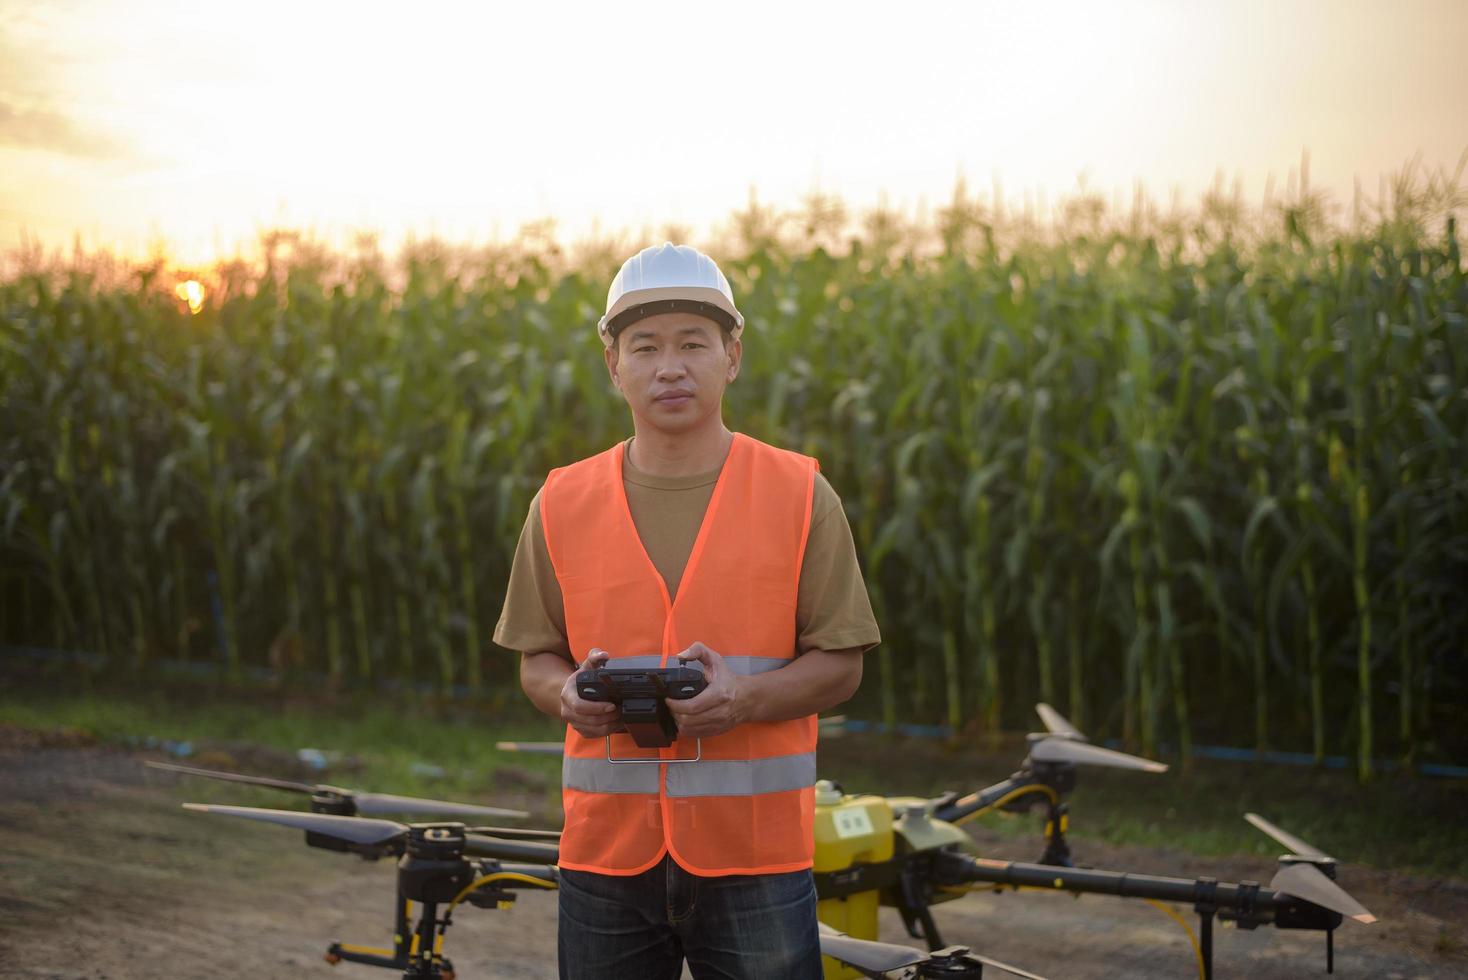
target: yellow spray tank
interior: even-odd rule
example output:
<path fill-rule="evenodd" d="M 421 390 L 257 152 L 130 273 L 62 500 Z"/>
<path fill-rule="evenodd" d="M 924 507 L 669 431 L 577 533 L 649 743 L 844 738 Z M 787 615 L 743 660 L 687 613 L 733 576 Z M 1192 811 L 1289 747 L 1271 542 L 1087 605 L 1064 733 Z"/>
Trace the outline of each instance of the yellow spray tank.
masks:
<path fill-rule="evenodd" d="M 846 795 L 829 780 L 819 780 L 815 788 L 815 840 L 814 873 L 828 881 L 840 881 L 845 874 L 852 875 L 852 884 L 859 885 L 859 870 L 862 866 L 890 861 L 894 853 L 894 843 L 892 810 L 886 798 L 873 795 Z M 879 889 L 874 882 L 871 888 L 820 900 L 817 909 L 819 920 L 854 938 L 873 940 L 878 938 Z M 825 980 L 860 978 L 862 974 L 823 956 Z"/>

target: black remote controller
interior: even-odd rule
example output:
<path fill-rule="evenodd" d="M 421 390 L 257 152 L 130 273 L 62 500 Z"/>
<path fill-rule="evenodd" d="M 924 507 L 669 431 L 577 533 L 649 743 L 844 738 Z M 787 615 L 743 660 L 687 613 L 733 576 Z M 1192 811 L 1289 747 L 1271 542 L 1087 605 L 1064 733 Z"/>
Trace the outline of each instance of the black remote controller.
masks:
<path fill-rule="evenodd" d="M 666 704 L 667 699 L 686 700 L 695 697 L 706 688 L 707 682 L 701 665 L 682 664 L 676 667 L 650 669 L 602 667 L 583 670 L 577 673 L 577 691 L 584 700 L 616 703 L 619 707 L 623 724 L 639 747 L 668 747 L 677 736 L 676 722 Z"/>

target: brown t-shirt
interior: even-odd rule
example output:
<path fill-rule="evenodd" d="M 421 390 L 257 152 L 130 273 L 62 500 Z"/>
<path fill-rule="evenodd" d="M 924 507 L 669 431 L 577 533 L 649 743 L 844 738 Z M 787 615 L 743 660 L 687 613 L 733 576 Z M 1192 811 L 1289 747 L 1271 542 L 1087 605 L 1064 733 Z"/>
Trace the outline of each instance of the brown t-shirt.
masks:
<path fill-rule="evenodd" d="M 853 538 L 837 493 L 820 473 L 815 474 L 811 522 L 799 582 L 796 619 L 798 653 L 813 649 L 832 651 L 874 647 L 881 639 L 856 557 Z M 645 473 L 632 466 L 624 450 L 623 481 L 633 521 L 649 557 L 667 584 L 670 597 L 676 593 L 720 471 L 684 477 L 664 477 Z M 570 659 L 562 594 L 545 543 L 537 493 L 532 503 L 516 549 L 503 610 L 493 638 L 500 646 L 523 652 L 556 652 Z"/>

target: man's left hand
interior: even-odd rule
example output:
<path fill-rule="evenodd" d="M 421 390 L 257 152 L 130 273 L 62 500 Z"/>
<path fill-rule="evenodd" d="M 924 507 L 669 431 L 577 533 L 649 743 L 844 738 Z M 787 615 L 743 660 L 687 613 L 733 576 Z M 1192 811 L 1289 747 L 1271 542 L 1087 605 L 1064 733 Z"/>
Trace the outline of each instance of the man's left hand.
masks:
<path fill-rule="evenodd" d="M 666 702 L 676 721 L 680 737 L 712 737 L 728 731 L 745 720 L 744 678 L 734 673 L 724 662 L 720 654 L 701 643 L 696 642 L 677 656 L 685 661 L 696 661 L 703 665 L 706 684 L 705 689 L 692 699 L 682 700 L 670 699 Z"/>

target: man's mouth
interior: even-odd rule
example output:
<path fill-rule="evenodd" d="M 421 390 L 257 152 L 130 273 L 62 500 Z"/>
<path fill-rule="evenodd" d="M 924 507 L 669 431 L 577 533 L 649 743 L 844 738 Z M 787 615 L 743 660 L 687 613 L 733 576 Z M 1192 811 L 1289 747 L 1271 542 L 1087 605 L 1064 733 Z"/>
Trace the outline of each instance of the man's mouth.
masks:
<path fill-rule="evenodd" d="M 691 391 L 678 389 L 661 393 L 656 396 L 654 400 L 660 404 L 675 405 L 679 405 L 691 400 L 693 396 Z"/>

